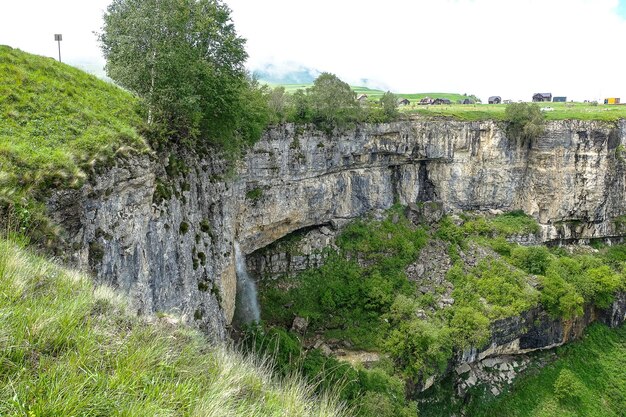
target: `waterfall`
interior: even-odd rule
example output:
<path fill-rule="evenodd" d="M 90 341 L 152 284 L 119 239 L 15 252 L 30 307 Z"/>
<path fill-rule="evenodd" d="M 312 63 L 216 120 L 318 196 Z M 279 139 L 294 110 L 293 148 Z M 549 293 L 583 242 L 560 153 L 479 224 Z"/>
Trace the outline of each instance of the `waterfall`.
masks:
<path fill-rule="evenodd" d="M 256 286 L 254 280 L 249 276 L 247 271 L 245 255 L 241 253 L 239 245 L 236 241 L 234 244 L 236 273 L 237 279 L 237 291 L 235 313 L 235 319 L 237 323 L 241 325 L 260 321 L 260 311 L 258 302 Z"/>

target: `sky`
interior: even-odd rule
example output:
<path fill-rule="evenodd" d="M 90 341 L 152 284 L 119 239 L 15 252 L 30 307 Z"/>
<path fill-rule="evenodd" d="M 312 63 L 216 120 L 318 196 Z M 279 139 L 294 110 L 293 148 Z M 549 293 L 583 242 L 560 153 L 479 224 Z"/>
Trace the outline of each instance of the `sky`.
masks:
<path fill-rule="evenodd" d="M 503 99 L 528 100 L 535 92 L 546 92 L 576 100 L 592 100 L 619 96 L 626 101 L 626 0 L 286 0 L 224 0 L 232 10 L 232 18 L 239 34 L 247 39 L 248 69 L 253 70 L 270 66 L 278 73 L 305 68 L 331 72 L 353 85 L 366 85 L 402 93 L 447 92 L 475 94 L 484 100 L 490 95 L 500 95 Z M 101 74 L 104 63 L 94 34 L 102 25 L 101 17 L 110 0 L 0 0 L 0 43 L 45 56 L 57 57 L 53 33 L 62 33 L 62 61 Z"/>

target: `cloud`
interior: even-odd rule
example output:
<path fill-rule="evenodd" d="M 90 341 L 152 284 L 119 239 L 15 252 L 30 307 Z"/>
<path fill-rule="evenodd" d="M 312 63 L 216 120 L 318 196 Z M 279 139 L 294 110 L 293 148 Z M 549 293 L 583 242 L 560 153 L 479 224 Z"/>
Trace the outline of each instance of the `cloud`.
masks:
<path fill-rule="evenodd" d="M 271 83 L 282 84 L 305 84 L 312 83 L 321 72 L 315 69 L 305 67 L 302 65 L 289 60 L 285 62 L 266 62 L 256 67 L 251 67 L 253 74 L 258 78 Z"/>
<path fill-rule="evenodd" d="M 301 0 L 267 0 L 260 2 L 245 0 L 226 0 L 233 10 L 233 17 L 239 32 L 248 39 L 251 68 L 267 62 L 295 61 L 305 66 L 335 73 L 347 81 L 365 78 L 387 84 L 396 91 L 411 92 L 445 91 L 474 93 L 484 98 L 494 94 L 513 99 L 528 99 L 534 92 L 547 91 L 574 99 L 584 99 L 626 94 L 620 70 L 624 63 L 621 44 L 626 33 L 626 24 L 617 13 L 618 2 L 613 0 L 421 0 L 354 1 L 318 0 L 314 2 Z"/>
<path fill-rule="evenodd" d="M 80 63 L 83 67 L 96 68 L 101 68 L 104 64 L 97 42 L 96 37 L 93 32 L 99 30 L 102 24 L 101 18 L 110 0 L 27 0 L 13 1 L 3 0 L 2 9 L 0 16 L 0 44 L 4 44 L 37 54 L 54 58 L 58 58 L 57 44 L 54 40 L 54 33 L 60 33 L 64 35 L 61 44 L 62 61 L 76 65 Z"/>
<path fill-rule="evenodd" d="M 626 62 L 622 42 L 626 39 L 625 0 L 387 0 L 383 2 L 370 0 L 226 0 L 239 33 L 246 38 L 250 69 L 270 68 L 277 73 L 291 67 L 333 72 L 352 85 L 367 80 L 370 86 L 389 88 L 398 92 L 454 92 L 476 94 L 485 99 L 492 94 L 513 99 L 528 99 L 535 92 L 544 91 L 578 100 L 617 96 L 626 99 L 626 85 L 623 81 L 623 69 Z M 0 42 L 34 53 L 55 57 L 57 52 L 53 33 L 63 33 L 62 52 L 64 61 L 95 69 L 104 65 L 94 34 L 102 25 L 101 15 L 111 0 L 4 0 L 0 17 Z"/>

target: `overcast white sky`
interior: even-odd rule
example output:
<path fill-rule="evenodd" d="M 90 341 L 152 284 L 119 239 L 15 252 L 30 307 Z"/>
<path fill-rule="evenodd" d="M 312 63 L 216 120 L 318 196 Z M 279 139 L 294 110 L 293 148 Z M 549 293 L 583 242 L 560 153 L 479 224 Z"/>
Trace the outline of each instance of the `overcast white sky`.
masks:
<path fill-rule="evenodd" d="M 398 92 L 446 92 L 473 93 L 485 99 L 491 94 L 513 99 L 529 99 L 534 92 L 549 92 L 577 100 L 616 96 L 626 100 L 626 0 L 317 0 L 226 0 L 239 33 L 248 40 L 249 68 L 254 69 L 270 63 L 279 68 L 305 67 L 332 72 L 351 84 L 367 78 L 372 85 Z M 62 51 L 63 61 L 91 70 L 102 69 L 103 61 L 93 32 L 101 28 L 101 16 L 110 0 L 0 0 L 0 42 L 29 52 L 55 57 L 57 53 L 53 33 L 63 33 Z"/>

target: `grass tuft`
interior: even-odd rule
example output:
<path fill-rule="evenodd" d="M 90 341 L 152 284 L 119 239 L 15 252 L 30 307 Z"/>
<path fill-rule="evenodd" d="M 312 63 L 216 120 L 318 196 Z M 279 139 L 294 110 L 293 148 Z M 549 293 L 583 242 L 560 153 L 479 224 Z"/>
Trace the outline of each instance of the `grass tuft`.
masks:
<path fill-rule="evenodd" d="M 313 397 L 311 388 L 294 377 L 280 381 L 273 377 L 266 361 L 219 346 L 211 346 L 199 332 L 167 320 L 155 320 L 150 323 L 128 313 L 125 300 L 108 287 L 93 287 L 88 277 L 60 267 L 17 247 L 14 243 L 0 240 L 0 415 L 48 416 L 95 415 L 146 416 L 152 415 L 203 416 L 340 416 L 347 412 L 331 397 Z"/>

